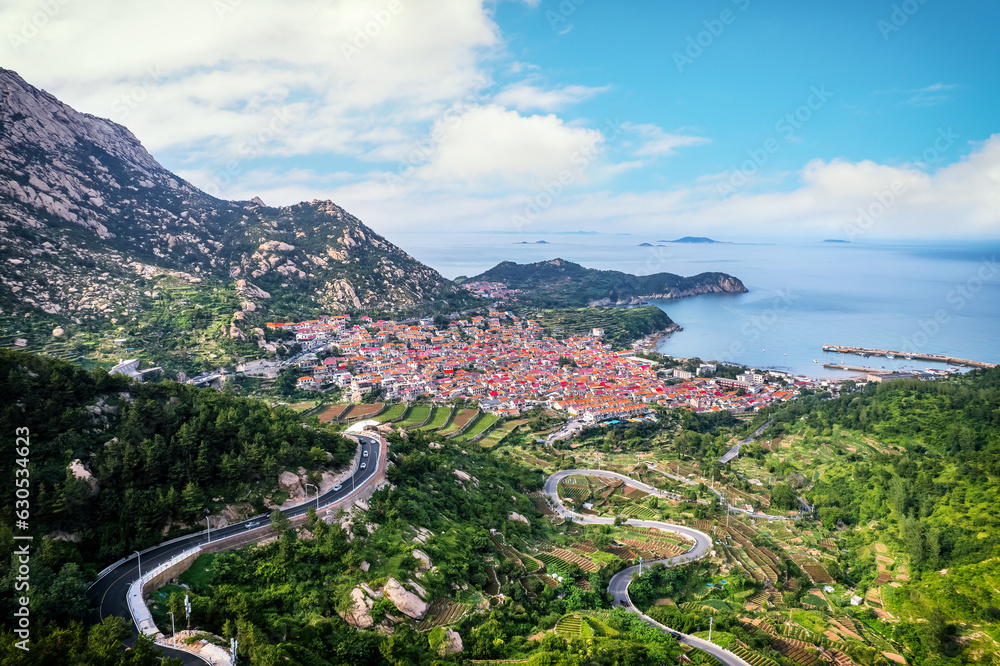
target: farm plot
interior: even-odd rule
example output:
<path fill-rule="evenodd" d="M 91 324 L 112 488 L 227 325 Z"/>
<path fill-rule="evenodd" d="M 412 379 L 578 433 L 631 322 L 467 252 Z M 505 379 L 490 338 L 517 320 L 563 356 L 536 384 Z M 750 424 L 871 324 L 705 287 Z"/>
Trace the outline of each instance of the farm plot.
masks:
<path fill-rule="evenodd" d="M 729 648 L 733 653 L 742 658 L 753 666 L 779 666 L 778 663 L 768 658 L 750 651 L 740 643 Z"/>
<path fill-rule="evenodd" d="M 420 425 L 430 417 L 431 413 L 431 407 L 426 405 L 416 405 L 411 408 L 406 418 L 399 422 L 398 425 L 404 428 L 412 428 Z"/>
<path fill-rule="evenodd" d="M 493 414 L 483 414 L 467 431 L 460 436 L 456 438 L 456 441 L 470 441 L 488 429 L 498 421 L 499 417 Z"/>
<path fill-rule="evenodd" d="M 810 562 L 800 565 L 804 572 L 817 584 L 831 585 L 836 582 L 830 575 L 822 564 Z"/>
<path fill-rule="evenodd" d="M 554 548 L 549 554 L 568 563 L 573 563 L 579 565 L 581 569 L 590 573 L 597 572 L 601 566 L 591 560 L 569 550 L 558 548 Z"/>
<path fill-rule="evenodd" d="M 654 520 L 657 516 L 656 512 L 648 507 L 640 505 L 630 505 L 621 511 L 621 515 L 632 517 L 643 520 Z"/>
<path fill-rule="evenodd" d="M 446 436 L 451 435 L 459 431 L 468 424 L 480 414 L 479 409 L 461 409 L 456 412 L 448 425 L 439 432 Z"/>
<path fill-rule="evenodd" d="M 567 498 L 576 500 L 585 499 L 590 496 L 590 488 L 586 485 L 573 484 L 564 482 L 559 485 L 559 495 Z"/>
<path fill-rule="evenodd" d="M 347 411 L 341 415 L 341 419 L 352 420 L 363 420 L 372 417 L 381 411 L 384 406 L 382 403 L 376 403 L 374 404 L 355 404 Z"/>
<path fill-rule="evenodd" d="M 405 403 L 401 403 L 390 406 L 385 412 L 375 417 L 377 421 L 384 423 L 404 416 L 409 406 Z"/>
<path fill-rule="evenodd" d="M 339 404 L 337 405 L 331 405 L 318 414 L 318 419 L 325 424 L 338 419 L 352 406 L 348 404 Z"/>
<path fill-rule="evenodd" d="M 580 637 L 582 632 L 583 622 L 582 618 L 577 615 L 567 615 L 560 619 L 555 628 L 556 635 L 570 637 Z"/>
<path fill-rule="evenodd" d="M 491 448 L 498 445 L 518 427 L 529 422 L 529 419 L 517 419 L 519 420 L 508 421 L 495 429 L 479 441 L 480 445 L 486 448 Z"/>
<path fill-rule="evenodd" d="M 420 632 L 428 631 L 438 626 L 445 626 L 456 623 L 462 619 L 472 608 L 468 604 L 456 603 L 448 599 L 436 599 L 430 606 L 424 620 L 418 622 L 415 626 L 416 630 Z"/>
<path fill-rule="evenodd" d="M 445 425 L 449 418 L 452 412 L 451 408 L 443 407 L 433 408 L 432 417 L 430 421 L 427 425 L 418 428 L 418 430 L 427 431 L 437 430 Z"/>

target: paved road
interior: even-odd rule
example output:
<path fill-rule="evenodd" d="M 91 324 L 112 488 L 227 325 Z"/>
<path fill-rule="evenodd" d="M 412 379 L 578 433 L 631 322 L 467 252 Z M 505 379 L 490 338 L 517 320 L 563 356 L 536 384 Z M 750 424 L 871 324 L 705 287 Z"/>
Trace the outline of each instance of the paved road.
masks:
<path fill-rule="evenodd" d="M 644 614 L 632 604 L 628 591 L 633 576 L 641 568 L 637 565 L 625 569 L 614 576 L 609 583 L 608 592 L 614 597 L 614 604 L 638 615 L 650 625 L 672 634 L 681 642 L 705 651 L 727 666 L 751 666 L 748 662 L 718 646 L 696 637 L 683 634 L 661 624 Z M 557 491 L 558 483 L 566 477 L 576 475 L 600 476 L 619 479 L 634 487 L 658 496 L 669 496 L 665 492 L 620 474 L 605 471 L 582 469 L 557 471 L 546 480 L 545 492 L 556 503 L 556 512 L 565 517 L 584 524 L 614 524 L 614 518 L 583 515 L 570 511 L 562 504 Z M 656 561 L 673 566 L 683 562 L 702 558 L 710 551 L 712 543 L 710 536 L 698 530 L 685 526 L 655 521 L 628 519 L 626 524 L 675 532 L 694 540 L 694 546 L 685 554 Z"/>
<path fill-rule="evenodd" d="M 754 433 L 732 447 L 720 460 L 721 463 L 725 464 L 738 457 L 741 448 L 743 444 L 747 444 L 755 440 L 771 423 L 771 418 L 765 424 L 758 428 Z"/>
<path fill-rule="evenodd" d="M 108 616 L 116 615 L 132 621 L 126 599 L 129 586 L 138 576 L 137 562 L 134 555 L 103 575 L 89 590 L 90 596 L 98 602 L 98 610 L 91 619 L 91 623 L 98 623 Z M 361 462 L 350 479 L 344 482 L 340 490 L 327 492 L 319 497 L 319 505 L 322 507 L 342 499 L 351 493 L 353 488 L 361 485 L 376 473 L 376 463 L 382 453 L 380 440 L 374 437 L 355 435 L 362 452 Z M 207 543 L 207 532 L 203 531 L 149 548 L 141 552 L 142 571 L 149 571 L 174 556 L 197 545 Z M 269 529 L 270 517 L 266 513 L 223 528 L 214 529 L 210 532 L 212 542 L 238 534 Z M 192 654 L 163 647 L 167 655 L 181 658 L 185 664 L 203 666 L 205 662 Z M 305 503 L 282 511 L 289 518 L 304 515 L 309 508 L 318 505 L 314 498 Z M 131 644 L 137 636 L 137 630 L 133 625 L 133 636 L 126 643 Z M 254 522 L 260 525 L 253 527 L 247 525 Z M 360 469 L 360 464 L 365 464 L 365 469 Z"/>

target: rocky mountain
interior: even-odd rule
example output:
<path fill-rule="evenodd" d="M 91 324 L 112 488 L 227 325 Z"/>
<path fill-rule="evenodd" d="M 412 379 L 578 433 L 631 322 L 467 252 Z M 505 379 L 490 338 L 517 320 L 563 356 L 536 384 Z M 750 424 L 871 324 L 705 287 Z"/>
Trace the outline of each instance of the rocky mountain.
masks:
<path fill-rule="evenodd" d="M 548 261 L 526 264 L 503 262 L 479 275 L 465 280 L 472 282 L 477 281 L 503 282 L 509 288 L 522 290 L 519 300 L 543 307 L 616 306 L 643 304 L 647 299 L 667 300 L 713 293 L 744 293 L 748 291 L 739 279 L 725 273 L 708 272 L 689 277 L 666 273 L 638 276 L 616 271 L 591 269 L 559 258 Z"/>
<path fill-rule="evenodd" d="M 235 297 L 239 310 L 212 314 L 240 321 L 262 309 L 285 316 L 326 311 L 398 311 L 435 304 L 443 310 L 469 301 L 468 293 L 399 249 L 331 201 L 314 201 L 287 207 L 267 207 L 262 201 L 236 202 L 218 200 L 161 167 L 126 127 L 75 110 L 27 83 L 13 71 L 0 69 L 0 314 L 46 313 L 49 320 L 92 329 L 109 320 L 131 320 L 149 308 L 166 282 L 196 291 L 213 290 Z"/>

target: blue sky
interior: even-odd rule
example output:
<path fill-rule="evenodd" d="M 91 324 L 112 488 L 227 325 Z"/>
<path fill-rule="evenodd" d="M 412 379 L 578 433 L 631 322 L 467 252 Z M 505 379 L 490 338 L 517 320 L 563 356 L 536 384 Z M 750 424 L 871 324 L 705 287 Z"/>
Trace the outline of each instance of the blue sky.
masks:
<path fill-rule="evenodd" d="M 258 195 L 274 206 L 315 198 L 332 199 L 381 232 L 475 230 L 520 232 L 580 230 L 722 236 L 736 240 L 785 236 L 853 239 L 998 237 L 1000 213 L 1000 46 L 994 36 L 1000 19 L 999 3 L 974 0 L 845 1 L 836 3 L 748 0 L 657 2 L 422 0 L 178 0 L 168 3 L 94 1 L 86 3 L 7 2 L 0 13 L 0 63 L 80 109 L 127 125 L 163 164 L 220 198 L 243 199 Z"/>

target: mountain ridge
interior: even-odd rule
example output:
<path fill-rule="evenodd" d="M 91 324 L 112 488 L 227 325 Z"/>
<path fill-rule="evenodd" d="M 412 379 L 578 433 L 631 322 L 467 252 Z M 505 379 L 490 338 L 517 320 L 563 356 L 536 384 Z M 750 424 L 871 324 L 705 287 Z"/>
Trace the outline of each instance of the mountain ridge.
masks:
<path fill-rule="evenodd" d="M 267 207 L 258 199 L 242 203 L 217 199 L 162 167 L 125 126 L 75 110 L 25 81 L 13 71 L 0 68 L 0 226 L 5 236 L 0 248 L 0 306 L 4 313 L 39 311 L 79 324 L 97 320 L 113 311 L 141 309 L 148 278 L 165 273 L 194 285 L 207 281 L 227 286 L 242 278 L 270 297 L 269 305 L 287 301 L 306 311 L 304 293 L 309 294 L 315 309 L 384 311 L 412 308 L 440 301 L 466 302 L 469 297 L 453 283 L 411 257 L 333 202 L 316 200 L 283 207 Z M 105 278 L 107 288 L 94 289 L 94 275 Z"/>

